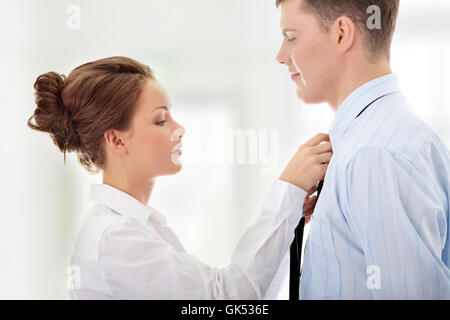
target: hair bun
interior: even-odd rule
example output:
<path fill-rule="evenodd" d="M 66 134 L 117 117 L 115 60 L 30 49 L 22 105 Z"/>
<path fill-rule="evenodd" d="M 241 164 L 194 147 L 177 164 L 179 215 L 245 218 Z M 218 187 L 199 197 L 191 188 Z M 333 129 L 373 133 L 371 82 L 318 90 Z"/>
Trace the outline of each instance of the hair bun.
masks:
<path fill-rule="evenodd" d="M 49 133 L 55 143 L 62 152 L 71 151 L 77 151 L 80 145 L 78 137 L 74 129 L 69 111 L 63 102 L 61 93 L 64 88 L 65 75 L 54 72 L 48 72 L 37 77 L 34 84 L 35 94 L 35 102 L 37 106 L 33 114 L 28 121 L 28 126 L 33 129 L 40 131 Z M 34 118 L 35 124 L 30 122 Z"/>

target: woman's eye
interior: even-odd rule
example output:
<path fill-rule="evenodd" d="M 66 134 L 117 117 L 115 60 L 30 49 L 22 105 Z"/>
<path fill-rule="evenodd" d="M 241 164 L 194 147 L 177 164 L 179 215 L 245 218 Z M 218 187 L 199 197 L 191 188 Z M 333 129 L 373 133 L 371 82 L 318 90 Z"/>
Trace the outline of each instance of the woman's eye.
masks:
<path fill-rule="evenodd" d="M 286 40 L 289 42 L 290 42 L 294 41 L 296 38 L 292 38 L 290 39 Z"/>
<path fill-rule="evenodd" d="M 156 122 L 156 124 L 161 126 L 165 124 L 167 121 L 165 120 L 160 121 Z"/>

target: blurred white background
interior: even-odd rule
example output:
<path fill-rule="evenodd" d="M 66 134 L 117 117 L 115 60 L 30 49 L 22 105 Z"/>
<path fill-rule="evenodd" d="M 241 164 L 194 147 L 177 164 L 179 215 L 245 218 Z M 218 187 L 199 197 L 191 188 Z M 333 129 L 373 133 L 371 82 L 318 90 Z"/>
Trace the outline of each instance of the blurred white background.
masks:
<path fill-rule="evenodd" d="M 101 182 L 101 175 L 91 176 L 80 167 L 74 155 L 70 155 L 64 166 L 63 157 L 47 135 L 32 131 L 25 124 L 34 109 L 33 82 L 39 74 L 51 71 L 67 74 L 78 65 L 95 59 L 116 55 L 130 56 L 150 66 L 171 97 L 174 106 L 173 115 L 187 130 L 181 159 L 186 163 L 178 175 L 160 178 L 149 204 L 163 212 L 187 249 L 206 263 L 220 267 L 228 264 L 237 242 L 256 217 L 269 188 L 298 146 L 318 132 L 328 132 L 334 113 L 325 105 L 306 106 L 297 100 L 294 86 L 285 67 L 278 64 L 275 59 L 281 40 L 279 13 L 274 4 L 275 0 L 167 0 L 163 1 L 147 0 L 108 1 L 104 0 L 26 0 L 10 1 L 0 0 L 0 28 L 1 52 L 0 103 L 2 114 L 0 149 L 2 173 L 0 183 L 0 299 L 67 299 L 67 267 L 77 231 L 91 205 L 88 201 L 89 182 Z M 392 63 L 394 73 L 399 75 L 401 86 L 416 110 L 450 147 L 450 2 L 446 0 L 403 0 L 393 44 Z M 241 163 L 223 161 L 222 135 L 237 129 L 254 129 L 257 134 L 267 132 L 277 143 L 268 143 L 267 157 Z M 287 280 L 277 299 L 288 299 Z M 76 27 L 73 8 L 79 9 L 80 25 Z"/>

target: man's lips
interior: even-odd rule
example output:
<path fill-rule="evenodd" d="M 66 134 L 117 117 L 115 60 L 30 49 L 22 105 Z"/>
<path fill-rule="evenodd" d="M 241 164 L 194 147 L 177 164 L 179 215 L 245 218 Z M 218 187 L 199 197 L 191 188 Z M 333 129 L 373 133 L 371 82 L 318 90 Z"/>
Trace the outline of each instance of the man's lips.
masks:
<path fill-rule="evenodd" d="M 300 73 L 291 73 L 291 79 L 293 80 L 301 75 Z"/>

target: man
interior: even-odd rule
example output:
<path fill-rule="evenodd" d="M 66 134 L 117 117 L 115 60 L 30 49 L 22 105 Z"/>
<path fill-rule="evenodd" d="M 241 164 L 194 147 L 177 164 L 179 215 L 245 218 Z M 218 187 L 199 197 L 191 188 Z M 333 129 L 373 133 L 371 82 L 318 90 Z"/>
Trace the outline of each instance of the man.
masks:
<path fill-rule="evenodd" d="M 397 77 L 392 74 L 390 64 L 390 48 L 399 6 L 399 0 L 277 0 L 276 5 L 281 8 L 281 26 L 284 38 L 277 60 L 287 66 L 296 85 L 298 97 L 307 103 L 327 102 L 336 113 L 329 132 L 333 155 L 326 174 L 324 184 L 311 221 L 300 282 L 300 299 L 450 299 L 449 240 L 450 155 L 448 150 L 436 134 L 414 114 L 399 88 Z"/>

